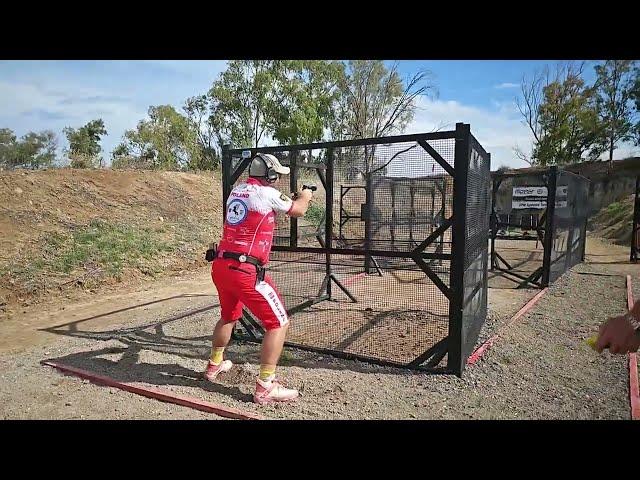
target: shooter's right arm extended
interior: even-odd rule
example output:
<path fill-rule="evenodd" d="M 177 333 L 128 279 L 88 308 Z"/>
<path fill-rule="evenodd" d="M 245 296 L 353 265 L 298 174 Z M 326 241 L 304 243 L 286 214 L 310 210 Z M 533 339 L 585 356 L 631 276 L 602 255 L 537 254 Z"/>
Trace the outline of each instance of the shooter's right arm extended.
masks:
<path fill-rule="evenodd" d="M 313 195 L 312 190 L 303 186 L 302 190 L 294 196 L 293 205 L 288 216 L 296 218 L 303 217 L 306 213 Z"/>

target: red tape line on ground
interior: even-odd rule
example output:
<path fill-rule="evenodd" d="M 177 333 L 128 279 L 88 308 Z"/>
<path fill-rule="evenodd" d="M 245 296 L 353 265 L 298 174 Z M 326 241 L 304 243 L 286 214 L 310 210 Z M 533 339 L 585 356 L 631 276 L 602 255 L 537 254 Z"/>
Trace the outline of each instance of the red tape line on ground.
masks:
<path fill-rule="evenodd" d="M 640 398 L 638 382 L 637 355 L 636 353 L 629 353 L 629 388 L 631 412 L 631 416 L 634 421 L 640 419 Z M 631 275 L 626 275 L 627 293 L 627 299 L 628 309 L 631 310 L 634 304 L 633 297 Z"/>
<path fill-rule="evenodd" d="M 366 275 L 366 272 L 362 272 L 358 274 L 356 274 L 354 275 L 349 277 L 342 282 L 345 285 L 352 283 Z"/>
<path fill-rule="evenodd" d="M 91 381 L 91 382 L 113 387 L 150 398 L 191 408 L 198 410 L 216 414 L 223 417 L 228 418 L 248 420 L 265 420 L 266 418 L 258 415 L 231 408 L 225 407 L 194 398 L 178 395 L 168 390 L 150 387 L 145 387 L 122 383 L 108 377 L 103 376 L 84 370 L 48 361 L 42 361 L 41 364 L 57 369 L 65 373 L 71 374 Z"/>
<path fill-rule="evenodd" d="M 530 310 L 546 292 L 549 289 L 545 287 L 525 304 L 503 327 L 474 351 L 467 361 L 467 365 L 474 365 L 482 356 L 495 342 L 500 337 L 500 332 L 512 324 Z"/>

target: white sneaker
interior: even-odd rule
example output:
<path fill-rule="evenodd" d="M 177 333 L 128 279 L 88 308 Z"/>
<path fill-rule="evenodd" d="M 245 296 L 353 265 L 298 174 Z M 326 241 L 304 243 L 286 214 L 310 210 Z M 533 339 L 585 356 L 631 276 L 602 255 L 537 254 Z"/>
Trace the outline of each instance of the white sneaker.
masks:
<path fill-rule="evenodd" d="M 232 368 L 233 364 L 230 360 L 223 360 L 219 365 L 215 365 L 210 360 L 204 373 L 204 377 L 211 382 L 215 382 L 216 379 L 219 374 L 229 371 Z"/>
<path fill-rule="evenodd" d="M 276 380 L 274 375 L 268 381 L 263 381 L 258 378 L 256 380 L 256 389 L 254 395 L 254 403 L 265 404 L 276 402 L 287 402 L 292 401 L 298 398 L 299 392 L 294 389 L 289 389 L 285 387 Z"/>

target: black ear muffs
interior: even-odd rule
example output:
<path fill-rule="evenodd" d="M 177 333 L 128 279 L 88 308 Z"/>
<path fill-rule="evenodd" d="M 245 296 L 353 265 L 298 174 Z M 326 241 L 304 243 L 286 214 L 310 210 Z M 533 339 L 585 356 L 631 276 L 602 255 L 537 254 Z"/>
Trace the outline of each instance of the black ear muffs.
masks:
<path fill-rule="evenodd" d="M 273 164 L 271 160 L 259 153 L 256 156 L 260 158 L 264 162 L 267 169 L 265 177 L 271 183 L 275 182 L 279 178 L 279 174 L 273 169 Z"/>

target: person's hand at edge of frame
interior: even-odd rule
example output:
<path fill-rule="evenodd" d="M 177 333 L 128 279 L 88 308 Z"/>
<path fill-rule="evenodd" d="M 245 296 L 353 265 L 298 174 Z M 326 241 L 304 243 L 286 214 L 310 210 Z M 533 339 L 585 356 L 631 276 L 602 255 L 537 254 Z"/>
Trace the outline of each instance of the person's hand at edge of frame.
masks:
<path fill-rule="evenodd" d="M 640 347 L 640 333 L 636 330 L 638 323 L 630 312 L 626 314 L 610 318 L 600 326 L 598 337 L 594 349 L 599 353 L 608 348 L 610 353 L 615 354 L 624 354 L 637 351 Z"/>

